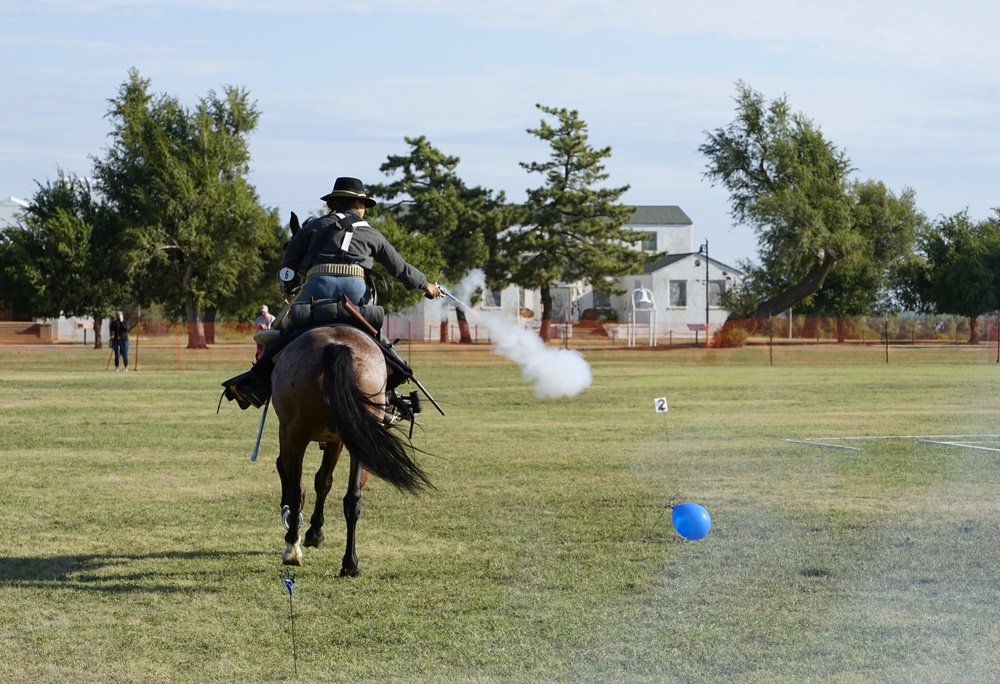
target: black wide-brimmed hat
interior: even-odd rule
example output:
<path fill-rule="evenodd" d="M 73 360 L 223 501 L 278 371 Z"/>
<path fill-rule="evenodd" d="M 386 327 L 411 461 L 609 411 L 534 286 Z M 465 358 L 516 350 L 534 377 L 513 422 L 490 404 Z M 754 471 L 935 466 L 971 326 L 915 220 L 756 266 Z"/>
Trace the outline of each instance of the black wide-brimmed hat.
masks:
<path fill-rule="evenodd" d="M 367 192 L 363 184 L 359 179 L 347 177 L 341 177 L 336 179 L 332 191 L 328 194 L 320 198 L 324 202 L 336 197 L 343 197 L 355 199 L 364 199 L 366 207 L 370 208 L 376 206 L 377 202 Z"/>

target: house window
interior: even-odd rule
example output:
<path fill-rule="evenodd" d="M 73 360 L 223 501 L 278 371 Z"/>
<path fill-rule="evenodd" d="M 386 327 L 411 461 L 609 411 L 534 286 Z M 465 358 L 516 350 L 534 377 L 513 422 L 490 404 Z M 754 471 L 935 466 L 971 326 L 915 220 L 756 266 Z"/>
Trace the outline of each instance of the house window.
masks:
<path fill-rule="evenodd" d="M 610 309 L 611 307 L 610 295 L 606 294 L 600 294 L 596 292 L 593 295 L 593 308 L 598 309 Z"/>
<path fill-rule="evenodd" d="M 653 252 L 657 251 L 657 234 L 654 232 L 645 232 L 642 240 L 641 249 L 645 251 Z"/>
<path fill-rule="evenodd" d="M 687 281 L 683 280 L 669 280 L 669 307 L 687 307 Z"/>
<path fill-rule="evenodd" d="M 708 304 L 712 307 L 721 307 L 721 295 L 725 290 L 726 284 L 725 280 L 709 280 L 708 297 Z"/>
<path fill-rule="evenodd" d="M 495 291 L 490 288 L 485 288 L 483 295 L 483 304 L 484 308 L 497 308 L 501 307 L 502 291 Z"/>

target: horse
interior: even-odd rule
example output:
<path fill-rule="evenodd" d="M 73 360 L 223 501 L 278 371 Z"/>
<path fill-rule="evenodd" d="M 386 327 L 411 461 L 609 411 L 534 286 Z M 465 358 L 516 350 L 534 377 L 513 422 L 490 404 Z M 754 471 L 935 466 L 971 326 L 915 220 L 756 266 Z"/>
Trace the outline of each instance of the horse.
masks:
<path fill-rule="evenodd" d="M 303 561 L 301 530 L 304 493 L 302 479 L 304 453 L 311 442 L 320 442 L 323 450 L 321 465 L 315 476 L 316 502 L 304 540 L 305 546 L 319 548 L 323 544 L 324 502 L 332 486 L 333 471 L 345 446 L 350 454 L 350 473 L 343 505 L 347 527 L 346 546 L 340 576 L 359 576 L 355 541 L 356 526 L 361 510 L 362 491 L 370 473 L 407 492 L 415 493 L 431 485 L 425 473 L 411 456 L 412 448 L 399 431 L 384 425 L 387 367 L 382 351 L 369 334 L 350 325 L 334 325 L 310 329 L 288 344 L 278 357 L 273 370 L 271 402 L 279 422 L 279 455 L 276 462 L 282 488 L 281 503 L 282 517 L 287 529 L 282 560 L 285 565 L 301 566 Z"/>

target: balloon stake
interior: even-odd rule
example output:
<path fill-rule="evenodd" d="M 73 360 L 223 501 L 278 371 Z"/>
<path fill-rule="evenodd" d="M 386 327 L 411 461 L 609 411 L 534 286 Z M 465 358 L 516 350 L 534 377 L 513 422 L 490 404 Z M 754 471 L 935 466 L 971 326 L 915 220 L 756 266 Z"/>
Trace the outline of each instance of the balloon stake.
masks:
<path fill-rule="evenodd" d="M 284 580 L 284 584 L 289 596 L 290 626 L 293 656 L 293 665 L 295 674 L 297 675 L 297 654 L 295 638 L 294 625 L 293 596 L 294 575 L 285 568 Z"/>
<path fill-rule="evenodd" d="M 656 526 L 662 518 L 664 513 L 668 510 L 672 509 L 674 505 L 673 502 L 677 495 L 676 492 L 671 498 L 664 509 L 660 513 L 647 533 L 646 537 L 647 536 L 651 535 Z"/>

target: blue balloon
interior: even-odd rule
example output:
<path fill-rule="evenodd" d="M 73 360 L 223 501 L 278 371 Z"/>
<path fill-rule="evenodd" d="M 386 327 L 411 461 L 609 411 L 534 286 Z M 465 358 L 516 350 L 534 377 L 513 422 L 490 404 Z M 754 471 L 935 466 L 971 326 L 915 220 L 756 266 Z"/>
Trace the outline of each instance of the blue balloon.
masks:
<path fill-rule="evenodd" d="M 683 503 L 673 507 L 672 514 L 673 525 L 680 536 L 688 540 L 699 540 L 704 538 L 709 532 L 711 525 L 711 519 L 706 509 L 700 505 L 693 503 Z"/>

